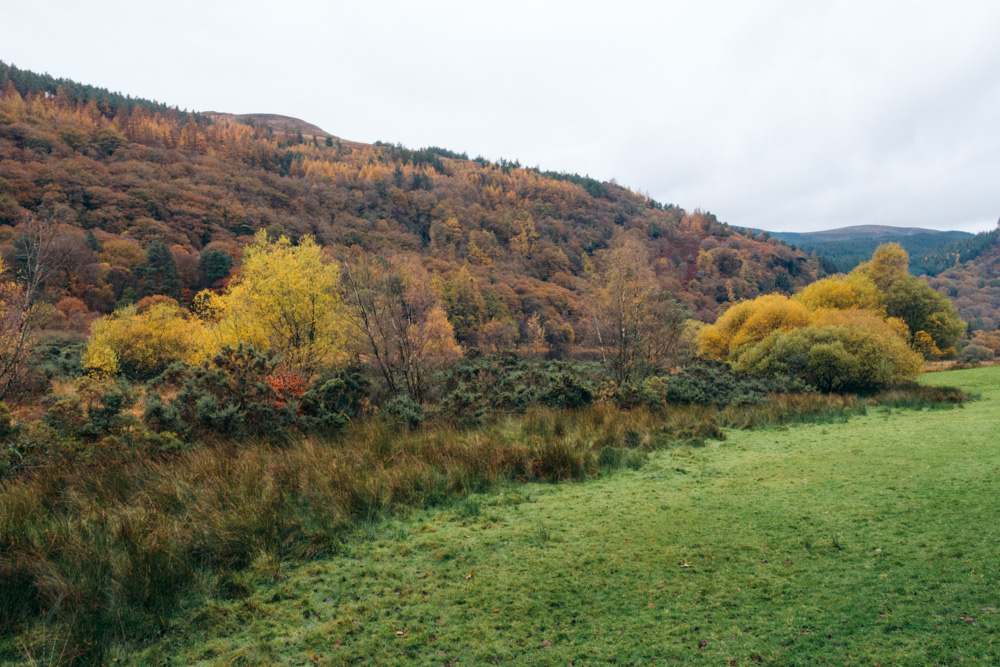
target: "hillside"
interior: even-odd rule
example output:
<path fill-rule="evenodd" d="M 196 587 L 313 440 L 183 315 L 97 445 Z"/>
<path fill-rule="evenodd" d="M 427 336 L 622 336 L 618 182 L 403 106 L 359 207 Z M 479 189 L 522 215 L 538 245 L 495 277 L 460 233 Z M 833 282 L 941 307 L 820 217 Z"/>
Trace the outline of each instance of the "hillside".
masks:
<path fill-rule="evenodd" d="M 868 258 L 881 243 L 897 242 L 911 254 L 911 270 L 916 276 L 932 272 L 936 266 L 936 256 L 944 247 L 973 238 L 972 234 L 959 231 L 942 231 L 919 228 L 876 226 L 855 226 L 843 228 L 804 233 L 782 232 L 769 232 L 772 236 L 808 252 L 814 252 L 830 261 L 837 271 L 847 272 Z"/>
<path fill-rule="evenodd" d="M 145 293 L 146 251 L 155 240 L 168 245 L 178 273 L 182 301 L 221 278 L 205 265 L 206 253 L 225 253 L 238 262 L 242 248 L 259 229 L 297 239 L 311 234 L 332 252 L 354 246 L 389 255 L 403 253 L 418 256 L 448 300 L 448 314 L 466 347 L 479 344 L 483 327 L 491 321 L 510 323 L 523 338 L 531 321 L 584 347 L 594 340 L 586 313 L 593 259 L 624 233 L 642 240 L 659 287 L 672 293 L 695 317 L 709 322 L 728 302 L 774 291 L 790 292 L 816 279 L 821 271 L 817 261 L 773 238 L 731 228 L 708 213 L 661 204 L 615 184 L 573 174 L 543 172 L 503 160 L 496 163 L 435 148 L 416 150 L 385 144 L 370 145 L 337 140 L 314 126 L 272 115 L 231 116 L 219 113 L 195 113 L 0 64 L 0 253 L 15 266 L 20 226 L 35 218 L 62 223 L 61 249 L 73 259 L 48 286 L 51 304 L 74 298 L 78 324 Z M 294 129 L 296 136 L 277 133 L 276 128 Z"/>
<path fill-rule="evenodd" d="M 975 246 L 967 243 L 965 247 L 955 248 L 951 266 L 927 278 L 934 288 L 950 297 L 962 317 L 969 322 L 971 330 L 1000 328 L 1000 229 L 974 236 Z M 962 261 L 963 256 L 970 258 Z"/>
<path fill-rule="evenodd" d="M 216 121 L 230 120 L 253 127 L 260 127 L 272 133 L 294 136 L 300 135 L 304 137 L 325 139 L 327 137 L 335 137 L 317 126 L 296 118 L 275 114 L 258 113 L 252 114 L 233 114 L 208 111 L 204 114 Z"/>

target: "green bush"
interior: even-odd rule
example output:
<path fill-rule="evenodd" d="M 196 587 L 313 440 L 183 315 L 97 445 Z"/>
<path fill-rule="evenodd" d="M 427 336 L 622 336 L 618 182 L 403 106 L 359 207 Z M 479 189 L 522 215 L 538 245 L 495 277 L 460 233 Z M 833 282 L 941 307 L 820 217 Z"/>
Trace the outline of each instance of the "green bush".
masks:
<path fill-rule="evenodd" d="M 408 428 L 415 428 L 424 422 L 426 414 L 423 408 L 407 395 L 401 395 L 388 400 L 383 406 L 383 412 L 400 423 Z"/>
<path fill-rule="evenodd" d="M 444 374 L 442 383 L 446 390 L 436 412 L 446 419 L 460 425 L 476 426 L 484 423 L 488 415 L 502 412 L 523 413 L 531 406 L 558 408 L 578 408 L 591 404 L 594 399 L 594 389 L 600 378 L 600 367 L 596 364 L 576 363 L 553 360 L 534 361 L 509 354 L 465 359 Z"/>
<path fill-rule="evenodd" d="M 76 441 L 94 442 L 105 436 L 119 434 L 136 425 L 136 420 L 126 412 L 136 404 L 136 396 L 131 385 L 124 381 L 108 383 L 82 377 L 76 384 L 76 393 L 71 395 L 49 395 L 45 400 L 47 408 L 42 421 L 64 438 Z"/>
<path fill-rule="evenodd" d="M 797 378 L 784 376 L 756 377 L 734 371 L 728 363 L 709 359 L 699 359 L 691 363 L 675 375 L 651 377 L 637 384 L 624 387 L 616 394 L 616 401 L 623 407 L 634 407 L 640 405 L 653 410 L 662 410 L 672 404 L 691 404 L 725 406 L 762 404 L 768 401 L 771 394 L 808 391 L 812 388 Z"/>
<path fill-rule="evenodd" d="M 149 384 L 144 417 L 145 424 L 154 431 L 171 433 L 188 443 L 204 439 L 230 439 L 242 441 L 248 438 L 262 438 L 274 441 L 284 440 L 293 432 L 331 432 L 344 427 L 352 418 L 363 413 L 368 404 L 369 382 L 358 373 L 339 371 L 326 373 L 308 386 L 298 377 L 275 375 L 276 358 L 242 345 L 235 349 L 226 347 L 210 361 L 198 366 L 174 364 Z M 160 395 L 178 389 L 175 396 L 165 399 Z"/>
<path fill-rule="evenodd" d="M 973 363 L 977 362 L 990 361 L 994 359 L 995 355 L 994 351 L 989 348 L 978 344 L 973 343 L 964 347 L 959 354 L 958 361 L 964 363 Z"/>

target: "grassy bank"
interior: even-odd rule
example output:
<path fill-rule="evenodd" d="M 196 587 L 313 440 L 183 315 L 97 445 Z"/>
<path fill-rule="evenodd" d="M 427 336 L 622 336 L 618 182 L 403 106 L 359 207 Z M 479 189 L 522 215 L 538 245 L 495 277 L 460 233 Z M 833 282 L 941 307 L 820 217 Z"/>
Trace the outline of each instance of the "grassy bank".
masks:
<path fill-rule="evenodd" d="M 874 409 L 845 423 L 819 423 L 728 433 L 727 440 L 700 446 L 683 445 L 654 454 L 644 467 L 576 485 L 527 484 L 467 497 L 463 502 L 358 527 L 337 556 L 297 566 L 272 559 L 258 561 L 242 575 L 229 600 L 194 598 L 160 640 L 140 655 L 120 654 L 123 659 L 174 664 L 463 664 L 902 664 L 994 664 L 998 659 L 1000 549 L 996 407 L 1000 394 L 1000 368 L 987 368 L 930 375 L 927 383 L 954 384 L 983 397 L 956 410 Z"/>
<path fill-rule="evenodd" d="M 723 437 L 724 427 L 757 428 L 795 422 L 835 423 L 866 412 L 872 406 L 927 407 L 952 396 L 944 392 L 892 392 L 868 399 L 824 395 L 781 396 L 764 405 L 721 408 L 676 405 L 663 413 L 623 411 L 604 404 L 576 411 L 537 410 L 524 416 L 504 418 L 487 428 L 464 431 L 441 427 L 407 433 L 385 422 L 365 422 L 334 441 L 301 440 L 280 448 L 261 444 L 207 447 L 156 461 L 102 462 L 99 457 L 75 469 L 48 469 L 4 484 L 0 494 L 0 625 L 3 629 L 0 657 L 11 661 L 26 656 L 44 663 L 98 662 L 122 645 L 140 646 L 174 630 L 177 606 L 194 597 L 226 610 L 232 599 L 251 606 L 266 603 L 254 597 L 261 577 L 278 582 L 286 564 L 326 557 L 340 558 L 358 548 L 356 529 L 413 509 L 453 506 L 454 499 L 518 482 L 588 479 L 610 469 L 642 467 L 649 453 L 682 443 L 678 452 L 697 452 L 706 439 Z M 476 494 L 458 505 L 460 515 L 477 522 L 481 506 L 495 501 Z M 432 550 L 443 561 L 456 563 L 459 554 L 444 543 Z M 541 544 L 551 534 L 542 521 L 531 520 L 533 534 Z M 210 624 L 203 632 L 220 633 L 221 628 Z M 399 549 L 413 551 L 417 545 L 400 544 Z"/>

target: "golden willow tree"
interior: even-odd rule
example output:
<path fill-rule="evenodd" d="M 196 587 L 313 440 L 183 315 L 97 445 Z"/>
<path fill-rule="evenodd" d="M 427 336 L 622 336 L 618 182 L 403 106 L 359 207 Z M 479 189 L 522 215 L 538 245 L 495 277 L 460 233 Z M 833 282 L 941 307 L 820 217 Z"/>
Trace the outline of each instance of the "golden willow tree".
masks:
<path fill-rule="evenodd" d="M 324 256 L 321 248 L 311 236 L 304 237 L 296 246 L 285 236 L 269 241 L 266 231 L 260 231 L 255 237 L 255 242 L 246 248 L 240 274 L 222 295 L 207 293 L 199 300 L 203 311 L 213 320 L 208 329 L 209 351 L 224 346 L 251 345 L 257 349 L 276 353 L 285 367 L 309 377 L 324 367 L 336 365 L 346 360 L 345 315 L 339 293 L 340 271 L 337 264 Z"/>
<path fill-rule="evenodd" d="M 862 265 L 846 276 L 837 276 L 812 283 L 793 298 L 772 294 L 735 304 L 698 335 L 701 353 L 731 362 L 736 369 L 753 374 L 781 374 L 799 377 L 822 390 L 869 390 L 910 380 L 920 373 L 924 360 L 945 354 L 966 328 L 947 300 L 924 281 L 907 273 L 908 256 L 896 243 L 879 247 L 871 261 Z"/>
<path fill-rule="evenodd" d="M 286 236 L 272 241 L 261 231 L 244 252 L 242 270 L 223 293 L 202 292 L 195 299 L 194 309 L 198 317 L 191 317 L 172 300 L 160 297 L 148 305 L 124 308 L 94 324 L 92 336 L 84 357 L 84 365 L 92 371 L 107 374 L 122 372 L 138 377 L 149 377 L 175 361 L 198 362 L 208 359 L 225 347 L 249 346 L 261 351 L 275 354 L 284 370 L 311 377 L 325 368 L 346 362 L 346 316 L 339 292 L 340 272 L 338 265 L 327 257 L 311 237 L 306 237 L 294 246 Z"/>

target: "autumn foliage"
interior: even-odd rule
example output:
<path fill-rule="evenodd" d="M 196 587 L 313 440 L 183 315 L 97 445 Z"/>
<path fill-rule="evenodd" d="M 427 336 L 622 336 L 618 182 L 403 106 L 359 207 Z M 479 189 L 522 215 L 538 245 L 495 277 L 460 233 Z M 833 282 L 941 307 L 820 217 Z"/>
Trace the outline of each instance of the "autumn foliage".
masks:
<path fill-rule="evenodd" d="M 774 294 L 735 304 L 699 334 L 700 350 L 709 357 L 731 361 L 735 369 L 754 375 L 797 377 L 824 391 L 868 391 L 912 379 L 921 371 L 924 360 L 942 356 L 942 347 L 954 343 L 966 327 L 944 298 L 923 281 L 907 273 L 907 255 L 896 243 L 880 246 L 870 262 L 861 265 L 849 275 L 817 280 L 792 298 Z"/>

